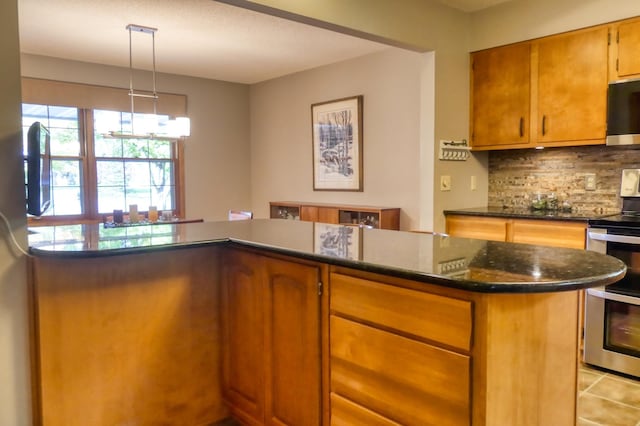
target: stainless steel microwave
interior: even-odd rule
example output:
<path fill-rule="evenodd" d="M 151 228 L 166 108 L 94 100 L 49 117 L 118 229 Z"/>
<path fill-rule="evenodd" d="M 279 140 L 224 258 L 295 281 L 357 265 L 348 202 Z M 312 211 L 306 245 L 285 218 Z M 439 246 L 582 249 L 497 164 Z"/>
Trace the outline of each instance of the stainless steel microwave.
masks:
<path fill-rule="evenodd" d="M 606 145 L 625 145 L 640 144 L 640 79 L 636 80 L 627 80 L 611 83 L 608 87 L 607 110 L 607 132 Z"/>

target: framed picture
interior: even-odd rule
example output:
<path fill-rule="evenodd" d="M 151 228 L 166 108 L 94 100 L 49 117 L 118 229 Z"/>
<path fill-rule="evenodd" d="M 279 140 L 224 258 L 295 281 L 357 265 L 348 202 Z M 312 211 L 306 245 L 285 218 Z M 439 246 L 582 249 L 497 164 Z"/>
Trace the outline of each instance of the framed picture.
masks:
<path fill-rule="evenodd" d="M 361 228 L 357 226 L 349 226 L 321 223 L 314 223 L 314 253 L 326 256 L 352 260 L 360 260 L 361 245 L 361 237 L 360 239 Z"/>
<path fill-rule="evenodd" d="M 362 191 L 362 113 L 363 95 L 341 99 L 311 105 L 312 121 L 313 167 L 313 190 L 354 191 Z"/>

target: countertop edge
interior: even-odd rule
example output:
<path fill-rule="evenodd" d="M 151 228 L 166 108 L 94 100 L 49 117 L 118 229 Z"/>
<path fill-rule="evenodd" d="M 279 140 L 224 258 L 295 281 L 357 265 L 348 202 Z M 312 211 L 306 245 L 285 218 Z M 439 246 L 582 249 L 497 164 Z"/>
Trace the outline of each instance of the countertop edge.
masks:
<path fill-rule="evenodd" d="M 582 223 L 586 223 L 590 220 L 610 215 L 614 213 L 607 214 L 579 215 L 573 215 L 570 213 L 563 213 L 525 210 L 525 209 L 515 211 L 507 209 L 501 210 L 495 207 L 495 210 L 484 208 L 468 208 L 470 209 L 448 210 L 444 210 L 443 213 L 446 216 L 454 215 L 467 216 L 496 217 L 518 219 L 556 221 L 568 221 Z"/>
<path fill-rule="evenodd" d="M 525 283 L 483 282 L 468 280 L 461 280 L 444 276 L 354 260 L 344 259 L 264 244 L 232 237 L 225 237 L 208 240 L 194 241 L 145 247 L 120 248 L 111 250 L 89 251 L 78 251 L 60 252 L 44 250 L 40 250 L 36 247 L 30 247 L 29 252 L 34 257 L 69 259 L 92 258 L 126 255 L 142 254 L 161 251 L 184 249 L 215 245 L 244 247 L 253 248 L 301 259 L 338 266 L 347 267 L 352 269 L 437 285 L 444 287 L 478 293 L 503 293 L 517 294 L 558 292 L 579 290 L 613 283 L 622 278 L 626 272 L 626 267 L 617 272 L 576 280 Z"/>

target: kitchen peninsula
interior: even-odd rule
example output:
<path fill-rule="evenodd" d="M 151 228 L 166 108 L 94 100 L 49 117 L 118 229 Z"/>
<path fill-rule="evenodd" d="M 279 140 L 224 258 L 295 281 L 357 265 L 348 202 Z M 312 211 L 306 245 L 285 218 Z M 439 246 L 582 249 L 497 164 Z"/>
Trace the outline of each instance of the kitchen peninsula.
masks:
<path fill-rule="evenodd" d="M 87 225 L 36 228 L 30 237 L 33 312 L 34 394 L 37 420 L 43 425 L 172 424 L 194 425 L 211 424 L 231 414 L 245 424 L 303 424 L 574 425 L 578 360 L 578 289 L 615 282 L 625 274 L 625 264 L 614 258 L 586 251 L 308 222 L 264 219 L 260 220 L 110 228 Z"/>

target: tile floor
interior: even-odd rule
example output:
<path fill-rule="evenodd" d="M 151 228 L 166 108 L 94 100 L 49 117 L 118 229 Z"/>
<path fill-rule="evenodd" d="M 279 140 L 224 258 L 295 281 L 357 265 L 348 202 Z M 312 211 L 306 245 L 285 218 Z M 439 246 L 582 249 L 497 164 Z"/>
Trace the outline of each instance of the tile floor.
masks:
<path fill-rule="evenodd" d="M 640 426 L 640 381 L 583 365 L 580 370 L 579 379 L 578 417 L 577 426 Z"/>

